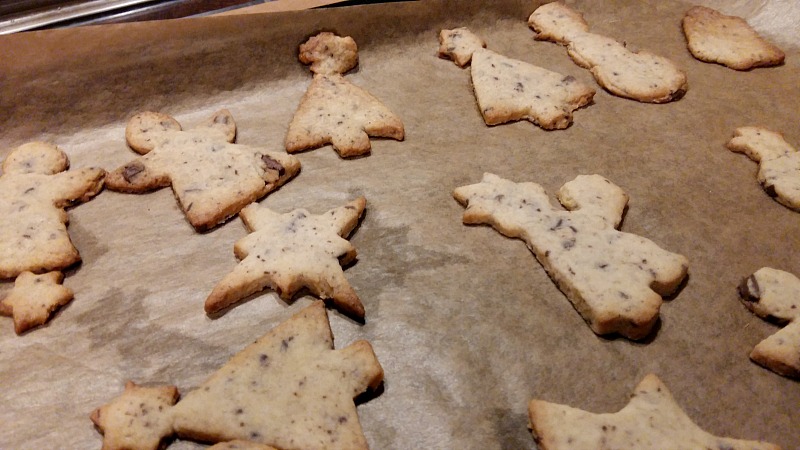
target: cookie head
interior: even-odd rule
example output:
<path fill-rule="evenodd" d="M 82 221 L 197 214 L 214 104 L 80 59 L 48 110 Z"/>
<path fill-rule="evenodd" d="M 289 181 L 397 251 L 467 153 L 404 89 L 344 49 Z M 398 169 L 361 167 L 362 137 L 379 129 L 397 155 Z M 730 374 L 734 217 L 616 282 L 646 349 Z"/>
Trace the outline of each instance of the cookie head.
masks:
<path fill-rule="evenodd" d="M 21 145 L 11 152 L 4 162 L 2 168 L 4 173 L 23 174 L 28 174 L 33 173 L 50 175 L 65 171 L 69 166 L 69 161 L 67 155 L 63 151 L 53 144 L 44 142 L 32 142 Z"/>
<path fill-rule="evenodd" d="M 181 126 L 175 119 L 168 115 L 156 112 L 143 112 L 135 115 L 130 119 L 126 127 L 125 134 L 128 145 L 137 152 L 141 154 L 145 154 L 154 149 L 158 144 L 164 140 L 166 132 L 171 131 L 181 131 Z"/>
<path fill-rule="evenodd" d="M 343 74 L 356 66 L 358 62 L 357 44 L 351 36 L 341 37 L 329 32 L 322 32 L 311 37 L 304 43 L 300 45 L 298 58 L 304 64 L 309 64 L 312 72 L 319 74 Z"/>

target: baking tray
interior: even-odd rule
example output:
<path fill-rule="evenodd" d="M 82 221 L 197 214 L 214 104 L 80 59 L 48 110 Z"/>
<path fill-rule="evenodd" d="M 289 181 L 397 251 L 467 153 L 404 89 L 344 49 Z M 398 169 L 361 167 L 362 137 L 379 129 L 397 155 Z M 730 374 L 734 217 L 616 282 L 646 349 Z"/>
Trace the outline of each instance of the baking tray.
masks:
<path fill-rule="evenodd" d="M 737 126 L 762 125 L 783 132 L 790 143 L 800 147 L 798 51 L 793 2 L 731 3 L 722 11 L 744 13 L 788 53 L 781 67 L 740 72 L 694 60 L 686 49 L 679 23 L 689 4 L 671 1 L 575 1 L 593 30 L 673 59 L 688 73 L 689 89 L 683 100 L 662 105 L 644 104 L 612 96 L 598 87 L 593 104 L 576 112 L 571 128 L 547 132 L 527 122 L 486 127 L 475 103 L 468 72 L 436 56 L 438 30 L 467 25 L 499 53 L 572 76 L 594 87 L 590 73 L 574 64 L 560 45 L 535 41 L 525 22 L 539 2 L 503 0 L 493 2 L 425 0 L 417 2 L 87 27 L 6 36 L 0 39 L 0 146 L 3 155 L 28 140 L 52 140 L 69 154 L 73 167 L 98 166 L 112 170 L 136 156 L 124 142 L 125 120 L 138 111 L 154 110 L 172 114 L 187 128 L 226 107 L 238 123 L 238 142 L 280 151 L 288 124 L 312 76 L 296 59 L 297 46 L 320 29 L 354 37 L 360 48 L 360 65 L 347 79 L 371 92 L 405 121 L 405 141 L 374 140 L 371 156 L 342 161 L 329 146 L 300 154 L 302 173 L 260 203 L 281 212 L 303 207 L 318 214 L 358 195 L 367 197 L 367 214 L 351 239 L 360 257 L 345 273 L 366 307 L 366 324 L 359 324 L 331 309 L 330 318 L 338 347 L 359 339 L 369 339 L 386 373 L 383 388 L 358 406 L 365 435 L 373 448 L 536 448 L 527 426 L 527 401 L 536 397 L 601 413 L 619 410 L 644 374 L 657 373 L 695 423 L 717 435 L 768 440 L 795 449 L 800 441 L 800 385 L 750 362 L 747 354 L 759 341 L 779 329 L 746 311 L 735 292 L 739 281 L 765 265 L 799 274 L 800 216 L 770 199 L 755 181 L 756 163 L 723 147 Z M 16 337 L 10 319 L 0 320 L 0 420 L 5 426 L 0 449 L 100 448 L 101 437 L 88 418 L 93 409 L 120 394 L 127 379 L 144 384 L 174 384 L 187 393 L 242 348 L 314 300 L 304 295 L 289 303 L 266 291 L 213 320 L 203 313 L 203 301 L 216 283 L 236 265 L 232 244 L 247 233 L 238 217 L 207 233 L 197 234 L 182 216 L 169 188 L 141 196 L 105 191 L 90 202 L 70 209 L 70 232 L 84 262 L 68 271 L 65 283 L 76 297 L 44 327 Z M 451 197 L 454 187 L 478 182 L 484 172 L 543 185 L 551 193 L 578 174 L 599 173 L 622 187 L 632 197 L 621 230 L 645 236 L 666 249 L 689 257 L 689 280 L 663 307 L 656 333 L 642 342 L 595 336 L 523 244 L 488 228 L 461 225 L 462 207 Z M 176 440 L 172 449 L 202 448 L 199 444 Z M 777 5 L 785 8 L 775 21 L 763 19 Z"/>

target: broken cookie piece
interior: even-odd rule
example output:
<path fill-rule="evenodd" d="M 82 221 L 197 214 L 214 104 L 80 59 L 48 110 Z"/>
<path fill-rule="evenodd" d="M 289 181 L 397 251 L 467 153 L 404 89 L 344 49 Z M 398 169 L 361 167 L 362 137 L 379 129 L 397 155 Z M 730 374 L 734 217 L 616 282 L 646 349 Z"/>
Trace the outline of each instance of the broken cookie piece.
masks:
<path fill-rule="evenodd" d="M 721 64 L 736 70 L 747 70 L 757 67 L 777 66 L 783 63 L 785 56 L 783 51 L 762 37 L 743 19 L 739 17 L 726 15 L 713 9 L 702 6 L 695 6 L 687 10 L 682 21 L 682 28 L 687 41 L 688 49 L 695 58 L 702 61 Z"/>
<path fill-rule="evenodd" d="M 744 153 L 751 159 L 759 164 L 757 179 L 765 191 L 778 202 L 791 209 L 800 212 L 800 153 L 789 144 L 780 133 L 760 127 L 740 127 L 735 130 L 733 138 L 726 144 L 728 149 L 735 152 Z"/>
<path fill-rule="evenodd" d="M 792 274 L 781 270 L 765 267 L 743 280 L 739 287 L 739 293 L 744 304 L 750 311 L 762 318 L 785 326 L 776 333 L 760 342 L 750 354 L 750 358 L 757 363 L 781 375 L 792 378 L 800 378 L 800 279 Z"/>
<path fill-rule="evenodd" d="M 333 338 L 325 307 L 321 302 L 314 302 L 237 354 L 194 391 L 188 393 L 174 408 L 174 430 L 182 437 L 208 442 L 245 440 L 273 446 L 282 449 L 342 449 L 351 450 L 366 449 L 368 445 L 362 431 L 353 398 L 369 389 L 377 388 L 383 380 L 383 371 L 368 341 L 356 341 L 344 349 L 334 350 Z"/>
<path fill-rule="evenodd" d="M 132 193 L 144 193 L 170 185 L 190 224 L 198 231 L 208 230 L 237 214 L 243 207 L 263 197 L 295 176 L 300 170 L 300 162 L 293 156 L 256 147 L 234 144 L 236 125 L 227 109 L 216 112 L 202 127 L 184 131 L 172 117 L 161 113 L 143 112 L 131 118 L 126 128 L 126 140 L 133 150 L 143 155 L 110 173 L 106 183 L 110 190 Z"/>
<path fill-rule="evenodd" d="M 571 76 L 562 75 L 522 61 L 511 59 L 486 49 L 478 49 L 472 56 L 472 82 L 479 108 L 486 124 L 493 125 L 525 119 L 547 130 L 564 129 L 572 123 L 572 111 L 591 103 L 595 91 Z"/>
<path fill-rule="evenodd" d="M 343 206 L 317 216 L 301 208 L 282 215 L 255 203 L 243 209 L 240 215 L 246 226 L 252 233 L 236 242 L 234 249 L 235 254 L 241 261 L 234 270 L 220 281 L 206 300 L 205 309 L 207 313 L 214 314 L 250 295 L 267 288 L 274 290 L 284 299 L 290 299 L 302 288 L 307 288 L 315 295 L 323 299 L 329 299 L 344 312 L 358 319 L 364 319 L 364 308 L 358 296 L 345 277 L 341 266 L 350 263 L 356 257 L 356 250 L 346 238 L 356 226 L 365 209 L 366 201 L 363 196 Z"/>
<path fill-rule="evenodd" d="M 299 60 L 304 64 L 310 64 L 311 72 L 328 75 L 337 74 L 343 74 L 356 66 L 358 62 L 358 51 L 356 43 L 351 36 L 341 37 L 329 32 L 323 32 L 311 37 L 299 47 Z"/>
<path fill-rule="evenodd" d="M 544 189 L 536 183 L 516 183 L 487 172 L 480 183 L 456 188 L 453 196 L 466 207 L 463 217 L 464 224 L 489 224 L 505 236 L 522 239 L 558 286 L 595 333 L 602 335 L 617 333 L 630 339 L 642 339 L 649 335 L 658 318 L 662 297 L 674 293 L 687 274 L 688 262 L 684 256 L 664 250 L 648 239 L 617 230 L 628 198 L 622 189 L 599 175 L 582 175 L 565 184 L 558 193 L 558 200 L 570 211 L 562 211 L 553 207 Z"/>
<path fill-rule="evenodd" d="M 440 46 L 438 51 L 438 55 L 443 58 L 450 59 L 460 67 L 464 67 L 471 61 L 473 53 L 478 49 L 487 47 L 485 41 L 465 27 L 461 27 L 450 30 L 446 29 L 440 31 L 439 38 Z"/>
<path fill-rule="evenodd" d="M 103 450 L 158 450 L 163 439 L 173 434 L 171 409 L 178 399 L 178 389 L 174 386 L 142 387 L 129 380 L 123 393 L 109 403 L 95 410 L 91 415 L 91 420 L 103 434 Z"/>
<path fill-rule="evenodd" d="M 646 375 L 635 389 L 628 404 L 618 412 L 597 414 L 564 405 L 535 399 L 529 402 L 529 418 L 533 436 L 540 450 L 577 450 L 622 449 L 653 450 L 672 449 L 779 450 L 778 446 L 766 442 L 741 440 L 715 436 L 701 429 L 689 418 L 675 401 L 661 380 L 654 375 Z"/>
<path fill-rule="evenodd" d="M 303 98 L 289 126 L 285 141 L 286 152 L 292 153 L 320 147 L 330 143 L 338 154 L 344 158 L 368 154 L 371 149 L 369 137 L 384 137 L 399 140 L 404 140 L 404 127 L 402 121 L 376 98 L 364 90 L 347 81 L 340 75 L 316 75 Z"/>
<path fill-rule="evenodd" d="M 590 70 L 598 83 L 612 94 L 642 102 L 661 103 L 673 101 L 682 98 L 688 87 L 686 75 L 675 63 L 668 59 L 645 51 L 635 52 L 627 49 L 626 45 L 608 37 L 589 32 L 587 24 L 581 14 L 560 2 L 544 4 L 531 14 L 528 21 L 529 26 L 536 32 L 536 40 L 547 40 L 568 46 L 568 55 L 580 66 Z"/>
<path fill-rule="evenodd" d="M 21 273 L 15 280 L 14 286 L 9 295 L 0 301 L 0 314 L 13 317 L 16 334 L 21 334 L 30 329 L 44 324 L 48 321 L 52 313 L 60 307 L 70 302 L 73 298 L 73 292 L 61 284 L 64 277 L 62 273 L 57 271 L 38 275 L 28 272 Z"/>

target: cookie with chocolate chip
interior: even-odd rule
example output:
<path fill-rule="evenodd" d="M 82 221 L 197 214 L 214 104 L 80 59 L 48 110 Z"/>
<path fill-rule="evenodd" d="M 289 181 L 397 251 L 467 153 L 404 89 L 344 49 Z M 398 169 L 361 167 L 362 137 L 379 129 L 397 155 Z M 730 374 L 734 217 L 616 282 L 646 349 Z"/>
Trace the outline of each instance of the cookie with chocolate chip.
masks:
<path fill-rule="evenodd" d="M 299 209 L 283 214 L 274 211 L 255 203 L 243 209 L 240 215 L 246 226 L 252 233 L 236 242 L 234 252 L 241 262 L 216 285 L 204 304 L 208 314 L 215 314 L 245 298 L 266 288 L 272 289 L 285 299 L 291 299 L 301 288 L 306 288 L 313 294 L 323 299 L 330 299 L 336 307 L 357 319 L 364 319 L 364 308 L 358 296 L 345 277 L 341 266 L 349 263 L 356 258 L 356 248 L 346 239 L 358 223 L 365 209 L 366 201 L 364 197 L 360 197 L 345 205 L 318 215 Z"/>
<path fill-rule="evenodd" d="M 627 405 L 618 412 L 597 414 L 565 405 L 535 399 L 529 402 L 530 426 L 538 447 L 542 450 L 574 450 L 625 449 L 650 450 L 673 449 L 764 450 L 781 450 L 778 446 L 767 442 L 746 440 L 715 436 L 697 426 L 676 402 L 662 381 L 656 375 L 648 374 L 635 388 Z"/>
<path fill-rule="evenodd" d="M 342 349 L 335 350 L 332 334 L 325 307 L 321 302 L 314 302 L 235 355 L 196 389 L 188 393 L 173 409 L 174 428 L 180 437 L 207 442 L 246 440 L 283 449 L 366 449 L 368 445 L 361 428 L 353 398 L 369 389 L 376 389 L 383 380 L 383 370 L 368 341 L 359 340 Z"/>
<path fill-rule="evenodd" d="M 657 321 L 663 297 L 674 293 L 687 275 L 688 263 L 684 256 L 664 250 L 649 239 L 617 230 L 629 197 L 623 190 L 600 175 L 581 175 L 562 186 L 558 193 L 558 200 L 568 211 L 553 207 L 547 194 L 541 186 L 532 182 L 516 183 L 487 172 L 480 183 L 457 188 L 454 192 L 455 199 L 467 207 L 462 218 L 465 224 L 489 224 L 505 236 L 522 239 L 558 286 L 595 333 L 603 335 L 616 333 L 633 340 L 643 339 L 649 335 Z"/>
<path fill-rule="evenodd" d="M 771 268 L 765 267 L 743 280 L 739 287 L 739 293 L 744 304 L 749 310 L 761 318 L 784 326 L 781 330 L 761 341 L 750 354 L 750 358 L 757 363 L 783 376 L 800 379 L 800 279 L 791 273 Z"/>
<path fill-rule="evenodd" d="M 67 226 L 69 219 L 65 208 L 91 199 L 100 192 L 107 172 L 99 168 L 87 168 L 68 170 L 69 160 L 66 153 L 53 144 L 42 142 L 32 142 L 14 149 L 3 162 L 0 178 L 0 232 L 0 279 L 13 278 L 26 271 L 40 273 L 62 270 L 80 262 L 80 255 L 69 237 Z"/>
<path fill-rule="evenodd" d="M 680 99 L 685 93 L 688 87 L 686 74 L 671 60 L 645 51 L 631 51 L 626 44 L 605 36 L 589 32 L 587 24 L 580 13 L 560 2 L 553 2 L 541 6 L 529 16 L 528 24 L 536 33 L 536 39 L 545 40 L 567 45 L 568 53 L 575 63 L 584 68 L 589 69 L 599 84 L 611 93 L 618 96 L 648 103 L 664 103 Z"/>
<path fill-rule="evenodd" d="M 316 74 L 313 79 L 296 112 L 289 126 L 285 140 L 286 151 L 292 153 L 321 147 L 327 144 L 332 144 L 333 149 L 343 158 L 365 155 L 371 151 L 370 137 L 381 137 L 399 140 L 404 140 L 404 126 L 400 118 L 370 93 L 346 80 L 340 74 L 324 75 Z"/>
<path fill-rule="evenodd" d="M 687 10 L 682 21 L 682 28 L 687 41 L 688 49 L 695 58 L 702 61 L 721 64 L 736 70 L 747 70 L 757 67 L 777 66 L 783 63 L 785 54 L 782 50 L 761 36 L 741 17 L 725 15 L 716 10 L 702 6 L 695 6 Z"/>
<path fill-rule="evenodd" d="M 439 38 L 440 46 L 437 54 L 442 58 L 451 59 L 454 63 L 460 67 L 464 67 L 471 61 L 473 53 L 478 49 L 486 47 L 486 42 L 480 37 L 465 27 L 461 27 L 453 29 L 445 29 L 440 31 Z"/>
<path fill-rule="evenodd" d="M 15 280 L 14 286 L 10 293 L 0 301 L 0 315 L 12 316 L 16 333 L 21 334 L 30 329 L 44 324 L 48 321 L 54 311 L 70 302 L 74 296 L 72 290 L 62 285 L 64 276 L 61 272 L 55 271 L 39 275 L 29 272 L 23 272 Z"/>
<path fill-rule="evenodd" d="M 480 111 L 486 124 L 493 125 L 520 120 L 527 120 L 547 130 L 564 129 L 572 123 L 573 111 L 591 103 L 595 92 L 592 88 L 579 81 L 575 77 L 558 73 L 521 61 L 512 59 L 486 49 L 478 49 L 473 53 L 471 72 L 474 91 Z"/>
<path fill-rule="evenodd" d="M 311 37 L 299 47 L 299 60 L 304 64 L 308 64 L 312 72 L 320 74 L 343 74 L 356 66 L 358 62 L 358 51 L 356 42 L 351 36 L 342 37 L 330 32 L 322 32 Z"/>
<path fill-rule="evenodd" d="M 103 450 L 156 450 L 160 447 L 163 440 L 173 434 L 171 409 L 178 399 L 179 395 L 178 390 L 175 386 L 162 386 L 150 387 L 140 386 L 130 380 L 126 385 L 123 393 L 112 401 L 96 409 L 90 416 L 91 420 L 103 434 Z"/>
<path fill-rule="evenodd" d="M 793 210 L 800 212 L 800 153 L 786 141 L 782 134 L 762 127 L 749 126 L 737 128 L 727 144 L 727 148 L 734 152 L 744 153 L 751 159 L 759 164 L 757 179 L 767 194 L 783 205 Z"/>
<path fill-rule="evenodd" d="M 170 185 L 189 223 L 198 231 L 208 230 L 237 214 L 243 207 L 263 197 L 295 176 L 300 171 L 300 162 L 293 156 L 259 147 L 235 144 L 236 126 L 233 117 L 226 109 L 216 112 L 204 125 L 185 131 L 174 118 L 162 113 L 146 112 L 137 114 L 129 120 L 126 129 L 126 139 L 130 147 L 141 156 L 109 173 L 106 183 L 109 189 L 129 193 L 145 193 Z"/>

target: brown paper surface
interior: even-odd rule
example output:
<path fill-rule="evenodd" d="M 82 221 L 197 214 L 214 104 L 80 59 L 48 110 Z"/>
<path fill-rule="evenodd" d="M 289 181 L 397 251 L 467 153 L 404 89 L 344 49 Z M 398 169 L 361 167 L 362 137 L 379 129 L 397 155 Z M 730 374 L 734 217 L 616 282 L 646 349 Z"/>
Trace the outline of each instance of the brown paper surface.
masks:
<path fill-rule="evenodd" d="M 359 324 L 332 310 L 330 316 L 338 348 L 358 339 L 369 339 L 386 373 L 383 390 L 357 408 L 372 449 L 467 448 L 493 449 L 536 448 L 527 426 L 527 402 L 535 397 L 598 412 L 618 411 L 645 373 L 657 373 L 692 420 L 713 434 L 772 441 L 790 449 L 800 445 L 800 385 L 750 362 L 748 354 L 758 342 L 780 329 L 746 311 L 735 289 L 741 279 L 766 265 L 800 275 L 800 215 L 771 200 L 756 182 L 757 164 L 723 146 L 738 126 L 763 125 L 782 132 L 790 143 L 799 148 L 800 54 L 790 23 L 798 23 L 794 1 L 729 6 L 753 17 L 783 4 L 786 14 L 758 26 L 788 52 L 784 66 L 741 72 L 694 60 L 686 49 L 679 22 L 688 4 L 656 1 L 575 1 L 593 30 L 675 60 L 688 74 L 689 90 L 682 100 L 658 106 L 614 97 L 598 87 L 593 104 L 575 113 L 575 123 L 566 130 L 546 132 L 526 121 L 487 128 L 478 112 L 468 72 L 436 56 L 439 29 L 466 26 L 485 38 L 491 50 L 596 84 L 589 72 L 574 64 L 560 45 L 535 41 L 525 22 L 536 5 L 526 0 L 436 1 L 116 25 L 18 34 L 0 38 L 0 149 L 3 157 L 14 147 L 31 140 L 52 140 L 69 154 L 73 168 L 96 165 L 111 170 L 136 157 L 123 140 L 126 119 L 138 111 L 155 110 L 171 114 L 189 128 L 220 108 L 229 108 L 238 124 L 238 142 L 280 151 L 286 129 L 312 76 L 296 59 L 296 46 L 321 29 L 353 36 L 360 48 L 360 66 L 346 78 L 374 94 L 405 121 L 405 141 L 374 140 L 371 156 L 342 161 L 329 146 L 300 154 L 302 173 L 260 203 L 281 212 L 303 207 L 318 214 L 361 194 L 368 200 L 366 217 L 351 239 L 360 257 L 345 273 L 366 307 L 366 325 Z M 186 394 L 236 352 L 314 300 L 303 296 L 288 304 L 266 291 L 213 320 L 204 315 L 203 302 L 215 284 L 237 264 L 232 244 L 247 233 L 238 217 L 206 234 L 196 234 L 183 217 L 169 188 L 141 196 L 105 191 L 90 202 L 70 209 L 70 232 L 84 262 L 68 272 L 65 283 L 76 296 L 47 326 L 16 337 L 10 319 L 0 319 L 1 449 L 100 448 L 102 438 L 89 421 L 90 411 L 120 394 L 127 379 L 143 384 L 175 384 Z M 551 193 L 578 174 L 599 173 L 622 187 L 632 198 L 621 230 L 643 236 L 690 259 L 688 283 L 662 306 L 658 332 L 643 342 L 595 336 L 521 241 L 505 238 L 491 228 L 462 226 L 463 208 L 451 197 L 454 187 L 478 182 L 484 172 L 543 185 Z M 201 448 L 199 444 L 176 440 L 170 449 Z"/>

